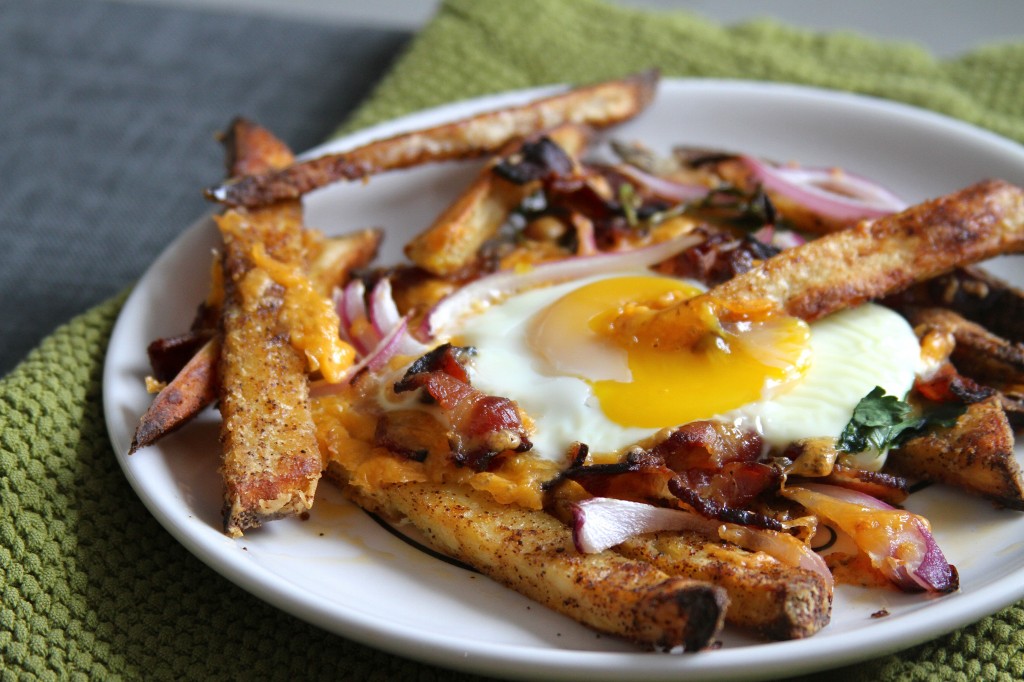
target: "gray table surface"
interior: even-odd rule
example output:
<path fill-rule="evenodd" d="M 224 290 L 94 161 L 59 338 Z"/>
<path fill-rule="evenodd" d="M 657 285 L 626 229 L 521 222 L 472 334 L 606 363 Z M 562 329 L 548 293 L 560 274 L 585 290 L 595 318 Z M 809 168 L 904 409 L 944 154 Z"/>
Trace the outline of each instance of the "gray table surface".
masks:
<path fill-rule="evenodd" d="M 369 92 L 407 42 L 411 34 L 402 29 L 292 21 L 265 16 L 93 0 L 0 0 L 0 271 L 0 375 L 5 374 L 58 325 L 130 286 L 180 231 L 210 209 L 199 190 L 222 176 L 223 154 L 213 135 L 239 113 L 265 124 L 299 151 L 321 142 Z"/>

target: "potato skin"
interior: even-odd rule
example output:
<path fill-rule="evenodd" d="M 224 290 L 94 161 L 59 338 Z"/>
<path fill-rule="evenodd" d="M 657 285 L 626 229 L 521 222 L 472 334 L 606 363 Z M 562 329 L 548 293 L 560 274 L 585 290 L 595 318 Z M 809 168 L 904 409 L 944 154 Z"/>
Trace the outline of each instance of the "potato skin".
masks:
<path fill-rule="evenodd" d="M 1024 511 L 1024 478 L 1014 452 L 1014 434 L 998 396 L 994 396 L 968 406 L 966 411 L 952 427 L 941 428 L 908 441 L 890 453 L 887 465 L 897 471 L 905 474 L 950 484 L 974 494 L 980 495 L 1008 508 Z"/>
<path fill-rule="evenodd" d="M 710 646 L 722 627 L 728 599 L 724 589 L 705 582 L 670 576 L 646 562 L 629 559 L 615 553 L 581 554 L 574 548 L 571 530 L 548 513 L 496 503 L 483 493 L 456 486 L 425 483 L 403 483 L 369 491 L 361 490 L 356 500 L 363 507 L 391 518 L 405 519 L 424 534 L 435 547 L 497 581 L 600 632 L 609 633 L 651 648 L 696 651 Z M 345 478 L 333 463 L 328 467 L 331 478 Z"/>

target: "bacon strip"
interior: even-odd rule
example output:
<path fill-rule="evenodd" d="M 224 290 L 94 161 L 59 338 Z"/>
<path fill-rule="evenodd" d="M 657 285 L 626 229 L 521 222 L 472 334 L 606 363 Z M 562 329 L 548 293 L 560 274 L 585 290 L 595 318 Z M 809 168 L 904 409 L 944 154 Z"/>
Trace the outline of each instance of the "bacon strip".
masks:
<path fill-rule="evenodd" d="M 421 389 L 440 407 L 450 425 L 449 440 L 456 463 L 480 471 L 487 470 L 502 453 L 528 451 L 532 446 L 515 401 L 503 397 L 487 395 L 471 386 L 461 360 L 468 352 L 445 343 L 415 362 L 402 380 L 395 384 L 396 393 Z"/>
<path fill-rule="evenodd" d="M 773 467 L 757 461 L 761 451 L 761 442 L 756 433 L 740 431 L 728 425 L 710 421 L 698 421 L 682 426 L 650 450 L 634 449 L 619 463 L 603 465 L 573 465 L 563 472 L 562 477 L 576 482 L 592 495 L 674 507 L 681 502 L 705 517 L 745 525 L 781 530 L 781 524 L 772 517 L 743 508 L 762 493 L 779 485 L 781 473 Z"/>

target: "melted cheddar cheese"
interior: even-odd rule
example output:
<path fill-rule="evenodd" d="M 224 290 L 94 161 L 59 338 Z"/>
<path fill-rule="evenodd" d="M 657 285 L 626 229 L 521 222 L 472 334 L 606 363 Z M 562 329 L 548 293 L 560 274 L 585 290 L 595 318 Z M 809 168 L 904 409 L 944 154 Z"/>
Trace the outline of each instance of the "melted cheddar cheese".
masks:
<path fill-rule="evenodd" d="M 254 265 L 266 272 L 268 276 L 285 289 L 281 314 L 281 319 L 288 329 L 291 345 L 305 354 L 311 372 L 319 371 L 329 383 L 341 382 L 346 370 L 354 364 L 355 350 L 338 336 L 340 322 L 336 312 L 328 300 L 321 296 L 299 267 L 278 261 L 269 256 L 261 243 L 255 243 L 251 253 Z"/>

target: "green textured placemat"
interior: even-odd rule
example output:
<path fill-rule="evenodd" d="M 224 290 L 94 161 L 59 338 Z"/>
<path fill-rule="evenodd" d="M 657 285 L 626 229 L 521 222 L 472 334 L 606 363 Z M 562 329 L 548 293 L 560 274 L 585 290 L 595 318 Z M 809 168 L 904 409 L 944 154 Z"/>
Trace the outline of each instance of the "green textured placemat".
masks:
<path fill-rule="evenodd" d="M 280 612 L 225 581 L 184 550 L 151 518 L 125 481 L 107 441 L 100 401 L 102 360 L 110 330 L 124 297 L 115 298 L 62 326 L 0 383 L 0 679 L 241 679 L 448 680 L 479 679 L 409 662 L 328 634 Z M 820 35 L 763 21 L 727 28 L 684 14 L 664 15 L 614 8 L 593 0 L 449 0 L 345 129 L 362 126 L 434 104 L 505 89 L 555 82 L 590 81 L 656 65 L 669 74 L 789 81 L 852 90 L 930 107 L 1024 142 L 1024 44 L 993 46 L 952 61 L 938 61 L 916 46 L 878 42 L 849 34 Z M 904 652 L 819 676 L 839 680 L 1016 679 L 1024 678 L 1024 607 L 1016 605 L 952 634 Z"/>

